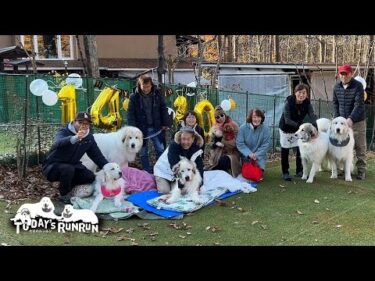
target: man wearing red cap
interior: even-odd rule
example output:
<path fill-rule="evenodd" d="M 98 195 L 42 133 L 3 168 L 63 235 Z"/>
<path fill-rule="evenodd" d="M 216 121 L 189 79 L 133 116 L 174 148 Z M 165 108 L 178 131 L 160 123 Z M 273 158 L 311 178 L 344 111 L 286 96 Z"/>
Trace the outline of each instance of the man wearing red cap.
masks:
<path fill-rule="evenodd" d="M 341 117 L 347 118 L 348 125 L 353 128 L 355 143 L 355 147 L 357 159 L 357 179 L 361 180 L 365 179 L 366 165 L 366 122 L 365 117 L 364 94 L 363 84 L 353 78 L 353 68 L 348 64 L 344 64 L 338 68 L 340 81 L 337 82 L 333 90 L 333 97 L 334 117 L 343 116 Z"/>

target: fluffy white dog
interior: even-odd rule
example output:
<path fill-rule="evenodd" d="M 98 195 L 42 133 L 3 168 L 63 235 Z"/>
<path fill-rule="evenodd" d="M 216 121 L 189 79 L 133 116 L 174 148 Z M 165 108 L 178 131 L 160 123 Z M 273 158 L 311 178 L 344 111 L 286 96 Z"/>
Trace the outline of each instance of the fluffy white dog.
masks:
<path fill-rule="evenodd" d="M 47 197 L 43 197 L 38 203 L 27 203 L 20 206 L 18 210 L 14 219 L 12 220 L 17 220 L 19 219 L 24 222 L 25 221 L 29 221 L 29 218 L 35 218 L 38 216 L 45 218 L 55 219 L 59 218 L 55 215 L 54 211 L 55 209 L 54 205 L 51 200 Z"/>
<path fill-rule="evenodd" d="M 319 132 L 323 132 L 328 133 L 328 131 L 331 125 L 331 120 L 327 118 L 320 118 L 316 120 L 317 126 L 318 126 L 318 130 Z"/>
<path fill-rule="evenodd" d="M 301 155 L 301 157 L 303 168 L 303 174 L 302 179 L 305 180 L 307 179 L 306 183 L 312 183 L 316 173 L 319 169 L 323 160 L 326 156 L 328 150 L 328 146 L 329 138 L 327 134 L 323 132 L 319 132 L 311 123 L 305 123 L 299 126 L 299 130 L 294 134 L 298 139 L 298 144 Z M 312 162 L 312 168 L 308 177 L 308 162 Z"/>
<path fill-rule="evenodd" d="M 117 163 L 121 167 L 135 160 L 136 155 L 142 147 L 143 143 L 143 135 L 140 129 L 132 126 L 125 126 L 116 132 L 106 133 L 99 133 L 93 134 L 95 140 L 99 148 L 104 156 L 108 162 L 112 162 Z M 94 172 L 96 171 L 97 167 L 93 161 L 85 154 L 81 159 L 83 165 L 84 165 L 90 170 Z"/>
<path fill-rule="evenodd" d="M 201 204 L 202 202 L 199 196 L 198 190 L 201 184 L 202 180 L 200 173 L 197 169 L 195 161 L 196 158 L 204 152 L 200 150 L 193 154 L 190 160 L 185 157 L 180 156 L 180 160 L 177 164 L 173 166 L 172 170 L 174 173 L 176 178 L 172 185 L 171 194 L 167 195 L 166 203 L 170 204 L 176 202 L 180 197 L 180 196 L 185 194 L 191 198 L 193 202 L 197 204 Z"/>
<path fill-rule="evenodd" d="M 96 173 L 96 178 L 94 184 L 94 194 L 95 198 L 91 207 L 91 209 L 94 213 L 96 211 L 99 204 L 104 198 L 109 198 L 114 197 L 114 203 L 116 207 L 121 207 L 121 204 L 124 199 L 125 189 L 125 181 L 122 177 L 122 173 L 119 165 L 115 163 L 107 163 L 102 170 Z"/>
<path fill-rule="evenodd" d="M 66 222 L 76 222 L 81 220 L 82 222 L 96 224 L 98 223 L 98 219 L 94 212 L 92 210 L 86 209 L 74 209 L 72 205 L 65 205 L 63 212 L 62 212 L 60 220 Z"/>
<path fill-rule="evenodd" d="M 330 160 L 331 166 L 331 178 L 336 180 L 337 176 L 337 166 L 344 166 L 345 177 L 345 181 L 352 181 L 351 173 L 353 169 L 353 159 L 354 141 L 353 130 L 348 126 L 346 118 L 342 117 L 338 117 L 334 119 L 333 118 L 329 132 L 329 142 L 328 155 Z"/>

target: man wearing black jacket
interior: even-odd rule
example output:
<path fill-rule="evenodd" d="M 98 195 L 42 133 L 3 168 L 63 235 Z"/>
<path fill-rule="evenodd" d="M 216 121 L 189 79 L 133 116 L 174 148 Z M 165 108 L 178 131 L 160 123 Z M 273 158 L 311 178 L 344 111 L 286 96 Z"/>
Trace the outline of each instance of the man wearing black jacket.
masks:
<path fill-rule="evenodd" d="M 58 131 L 53 144 L 49 153 L 43 164 L 42 169 L 43 175 L 51 182 L 56 181 L 60 182 L 59 188 L 60 196 L 60 200 L 66 203 L 70 202 L 68 193 L 72 190 L 75 185 L 86 184 L 92 183 L 95 179 L 94 173 L 86 168 L 80 161 L 81 157 L 86 153 L 100 169 L 108 162 L 103 155 L 98 147 L 96 142 L 92 134 L 90 134 L 90 128 L 91 118 L 89 114 L 84 112 L 81 112 L 76 115 L 75 120 L 69 123 L 63 128 Z"/>
<path fill-rule="evenodd" d="M 151 77 L 143 75 L 138 78 L 137 86 L 133 94 L 130 94 L 128 110 L 128 125 L 137 127 L 142 131 L 144 138 L 143 146 L 140 152 L 140 156 L 143 168 L 143 169 L 152 174 L 152 168 L 150 165 L 148 151 L 148 136 L 153 141 L 154 147 L 157 155 L 156 159 L 158 159 L 164 150 L 163 140 L 165 137 L 164 132 L 168 127 L 168 113 L 164 97 L 163 95 L 152 82 Z"/>
<path fill-rule="evenodd" d="M 357 168 L 357 179 L 364 180 L 365 176 L 367 163 L 366 162 L 366 124 L 365 115 L 364 94 L 364 90 L 363 86 L 360 82 L 353 78 L 353 70 L 351 66 L 345 63 L 344 65 L 340 66 L 338 70 L 340 81 L 337 82 L 333 90 L 333 97 L 334 117 L 340 116 L 346 118 L 349 126 L 353 129 L 355 144 L 355 148 L 357 160 L 356 164 Z"/>

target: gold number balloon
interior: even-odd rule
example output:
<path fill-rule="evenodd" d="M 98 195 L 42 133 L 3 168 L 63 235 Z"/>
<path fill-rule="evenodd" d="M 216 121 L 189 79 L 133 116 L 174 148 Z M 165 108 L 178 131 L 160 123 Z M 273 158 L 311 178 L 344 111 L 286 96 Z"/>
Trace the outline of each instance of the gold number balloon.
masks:
<path fill-rule="evenodd" d="M 203 128 L 205 137 L 207 140 L 209 136 L 209 131 L 211 128 L 216 122 L 214 114 L 214 108 L 210 101 L 206 99 L 199 102 L 199 103 L 195 105 L 194 110 L 197 113 L 199 125 Z M 207 125 L 208 129 L 207 130 L 205 129 L 204 120 L 204 115 L 206 115 L 206 119 L 208 123 Z"/>
<path fill-rule="evenodd" d="M 59 91 L 58 95 L 58 99 L 62 102 L 61 107 L 61 122 L 64 124 L 70 122 L 75 119 L 76 111 L 76 93 L 75 88 L 74 86 L 69 84 L 65 86 Z"/>
<path fill-rule="evenodd" d="M 92 117 L 93 124 L 98 127 L 107 129 L 111 131 L 115 131 L 121 127 L 122 122 L 122 118 L 120 112 L 120 91 L 112 88 L 106 87 L 101 92 L 93 104 L 90 113 Z M 108 106 L 108 114 L 104 116 L 103 115 L 102 111 L 107 104 Z"/>
<path fill-rule="evenodd" d="M 235 99 L 229 98 L 229 103 L 230 101 L 231 106 L 230 110 L 234 110 L 236 107 L 236 102 L 233 100 Z"/>
<path fill-rule="evenodd" d="M 186 97 L 182 96 L 178 96 L 174 102 L 174 106 L 176 109 L 176 119 L 179 124 L 181 122 L 184 115 L 187 111 L 188 107 L 188 105 Z"/>

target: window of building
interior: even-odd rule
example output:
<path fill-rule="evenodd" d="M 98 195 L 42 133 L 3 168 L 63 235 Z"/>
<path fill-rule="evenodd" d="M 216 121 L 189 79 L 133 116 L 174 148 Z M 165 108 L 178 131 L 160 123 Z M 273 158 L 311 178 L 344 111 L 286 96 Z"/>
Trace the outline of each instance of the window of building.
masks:
<path fill-rule="evenodd" d="M 25 48 L 30 51 L 32 50 L 32 42 L 36 53 L 36 59 L 46 59 L 44 60 L 52 59 L 73 59 L 73 35 L 21 35 L 21 40 Z"/>

